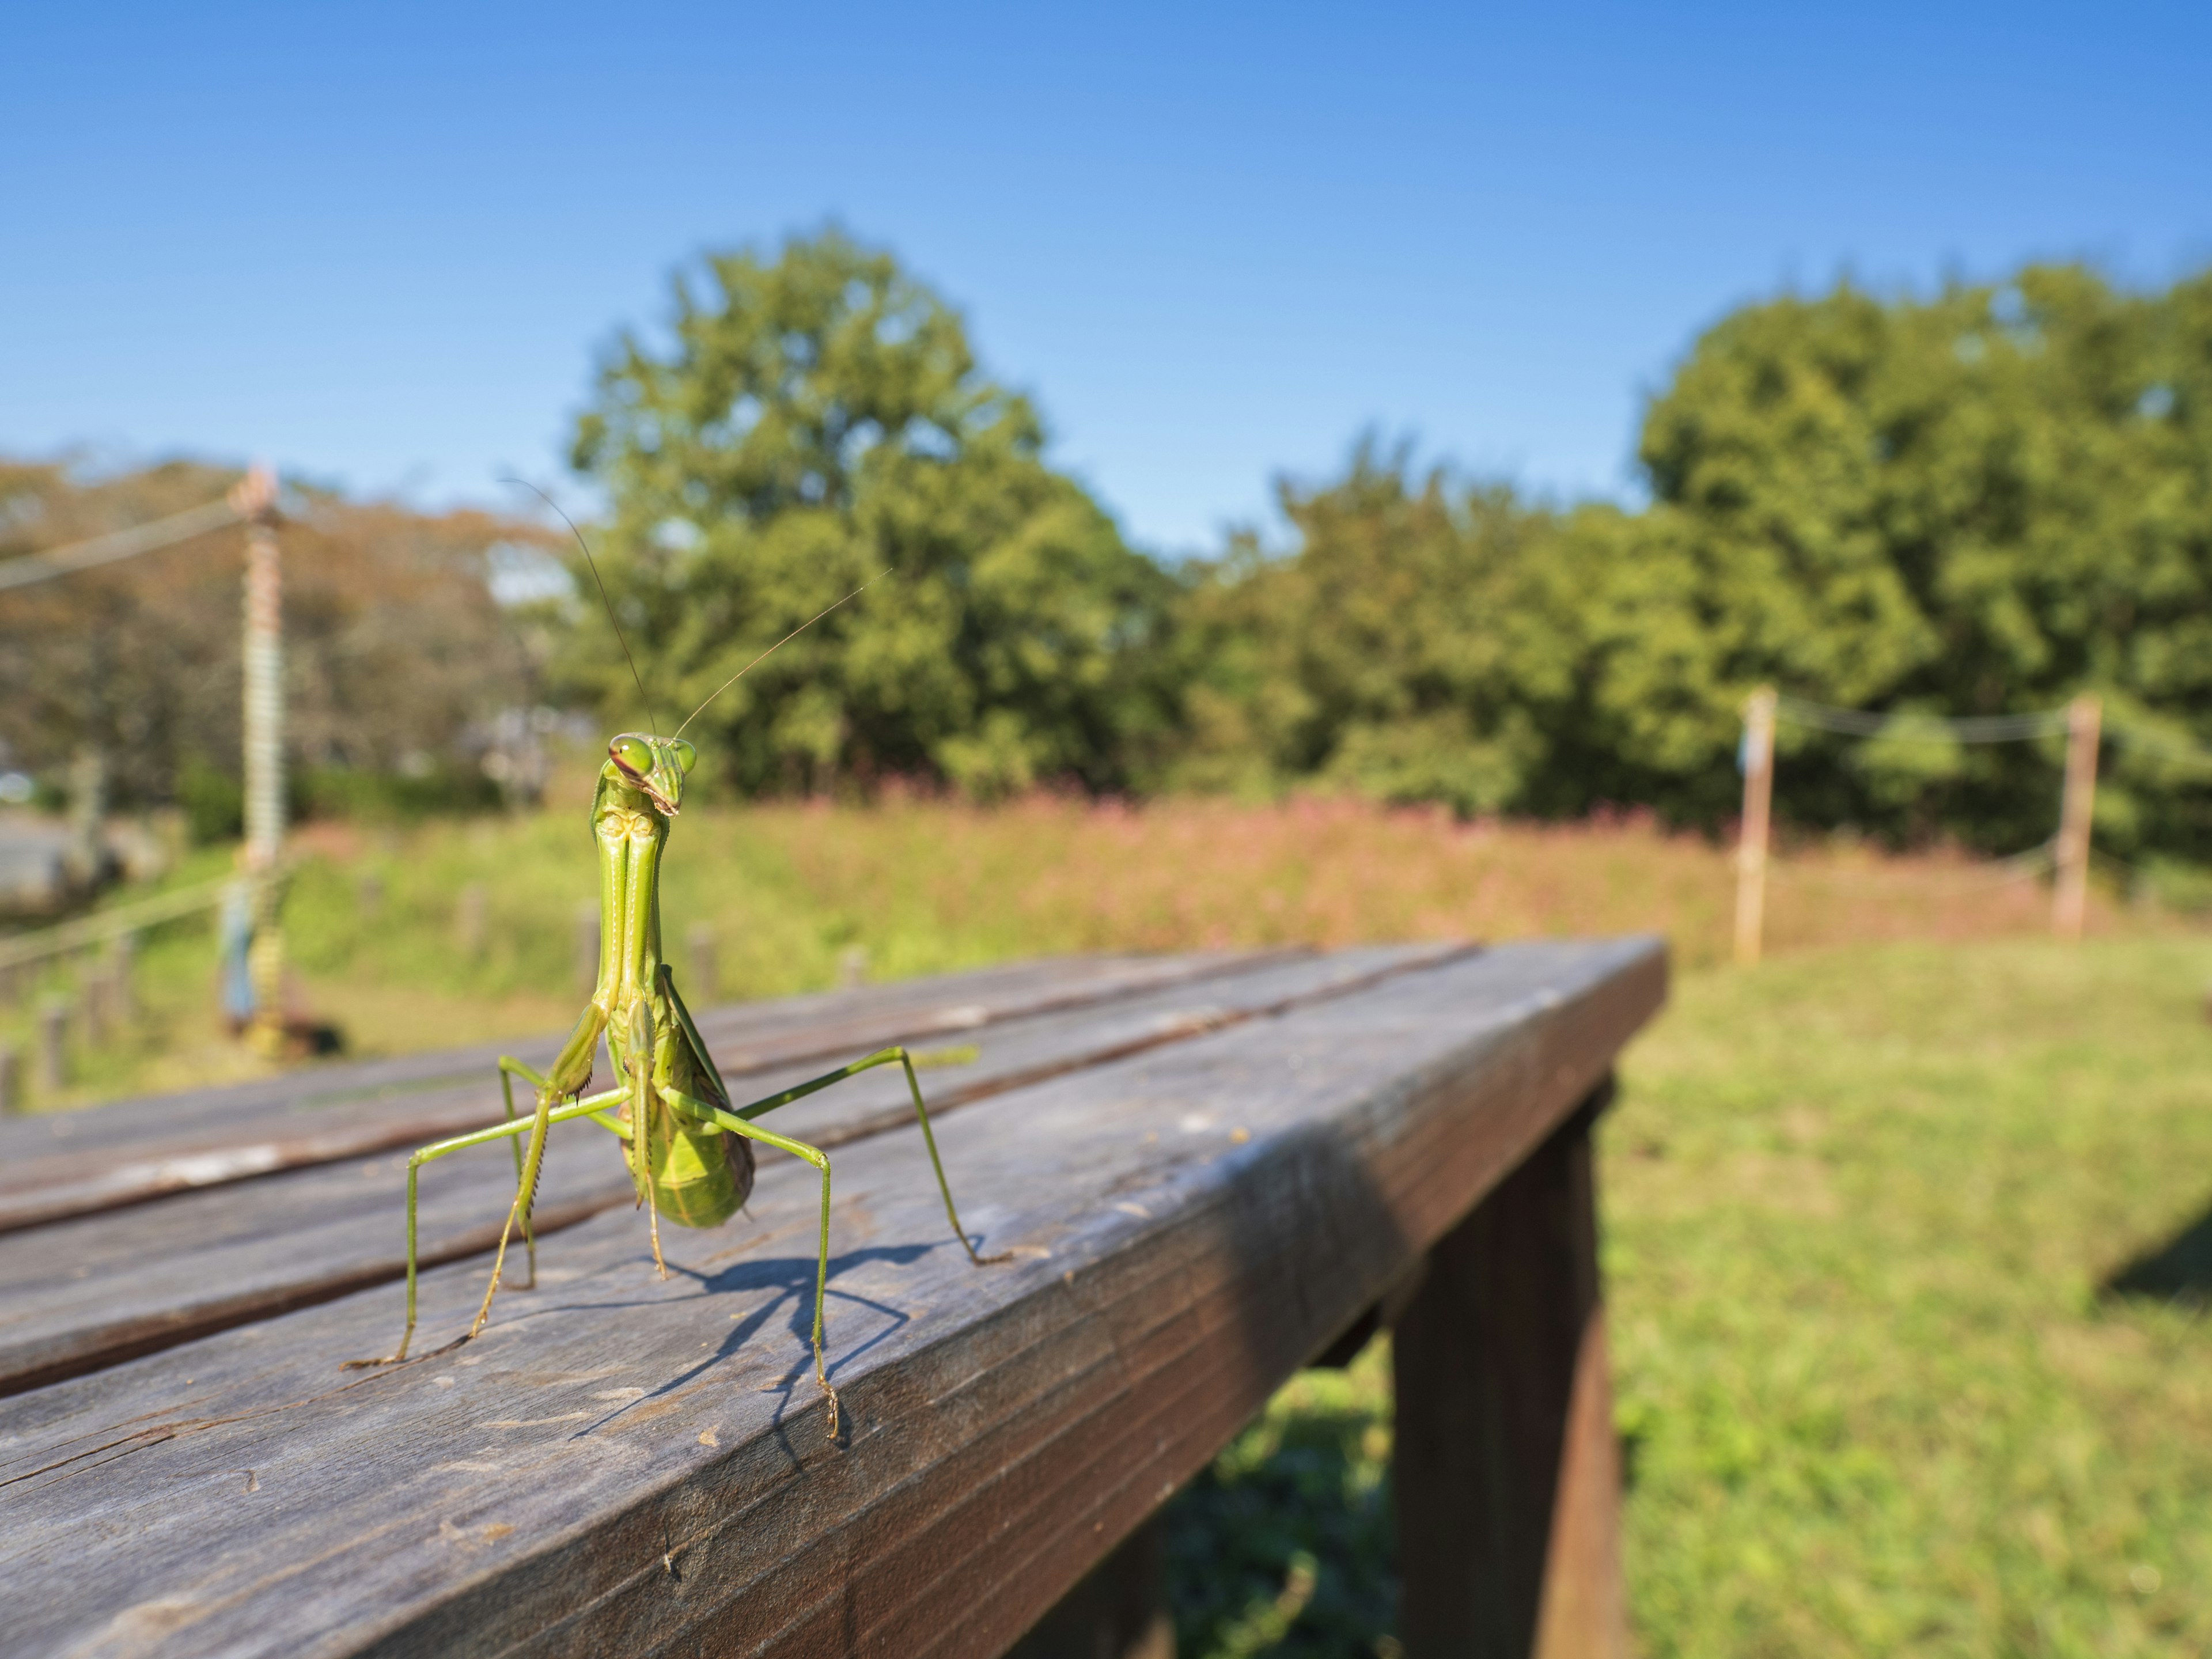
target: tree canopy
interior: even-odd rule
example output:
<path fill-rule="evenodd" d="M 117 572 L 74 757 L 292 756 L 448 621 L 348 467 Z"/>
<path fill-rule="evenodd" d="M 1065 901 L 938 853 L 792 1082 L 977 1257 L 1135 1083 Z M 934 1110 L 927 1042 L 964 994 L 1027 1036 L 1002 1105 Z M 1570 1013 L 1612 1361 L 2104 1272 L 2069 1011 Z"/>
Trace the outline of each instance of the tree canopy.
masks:
<path fill-rule="evenodd" d="M 485 582 L 488 556 L 500 544 L 538 538 L 536 529 L 470 512 L 431 515 L 295 487 L 282 528 L 287 724 L 295 788 L 309 798 L 361 799 L 361 787 L 414 774 L 414 793 L 472 799 L 489 793 L 465 738 L 499 710 L 534 701 L 537 652 L 494 602 Z M 72 753 L 88 747 L 107 757 L 112 799 L 134 807 L 210 790 L 236 805 L 240 743 L 240 532 L 228 527 L 122 562 L 10 590 L 0 602 L 0 748 L 7 762 L 58 778 Z M 218 500 L 240 473 L 181 460 L 100 474 L 60 462 L 0 462 L 0 558 L 64 544 Z"/>
<path fill-rule="evenodd" d="M 2173 752 L 2212 740 L 2212 274 L 2150 295 L 2120 291 L 2082 267 L 2030 267 L 2008 282 L 1884 299 L 1850 286 L 1740 309 L 1705 333 L 1647 411 L 1639 450 L 1653 497 L 1644 510 L 1547 507 L 1362 447 L 1340 481 L 1282 489 L 1295 546 L 1268 558 L 1249 540 L 1200 575 L 1191 598 L 1186 779 L 1223 782 L 1310 776 L 1474 810 L 1570 813 L 1603 801 L 1654 805 L 1679 820 L 1716 823 L 1734 811 L 1742 702 L 1762 683 L 1808 700 L 1912 714 L 1972 715 L 2053 708 L 2082 690 L 2102 696 L 2114 736 L 2098 826 L 2106 842 L 2212 857 L 2212 775 Z M 2051 833 L 2058 741 L 1973 748 L 1907 735 L 1860 744 L 1785 728 L 1782 811 L 1809 823 L 1852 823 L 1898 838 L 1946 834 L 2009 851 Z"/>
<path fill-rule="evenodd" d="M 957 313 L 884 254 L 834 231 L 788 241 L 773 259 L 750 250 L 714 255 L 677 278 L 668 338 L 624 335 L 601 367 L 595 404 L 577 425 L 574 464 L 602 481 L 614 507 L 602 572 L 659 719 L 678 720 L 763 651 L 848 594 L 867 588 L 762 663 L 697 717 L 703 748 L 739 787 L 817 788 L 897 775 L 940 777 L 984 796 L 1065 778 L 1102 788 L 1125 781 L 1130 753 L 1156 719 L 1146 650 L 1173 583 L 1124 542 L 1112 520 L 1080 486 L 1045 463 L 1042 424 L 1030 402 L 981 372 Z M 586 618 L 576 660 L 606 705 L 644 720 L 618 647 L 597 617 Z"/>
<path fill-rule="evenodd" d="M 2121 292 L 2084 268 L 2044 266 L 1997 285 L 1953 285 L 1929 300 L 1880 300 L 1845 285 L 1815 301 L 1789 299 L 1740 311 L 1707 332 L 1648 416 L 1640 451 L 1656 495 L 1642 542 L 1658 574 L 1648 602 L 1705 637 L 1705 666 L 1650 678 L 1729 732 L 1741 690 L 1763 678 L 1803 696 L 1856 706 L 1963 715 L 2049 708 L 2094 690 L 2121 729 L 2200 742 L 2212 734 L 2212 274 L 2155 295 Z M 1915 740 L 1856 747 L 1801 738 L 1798 799 L 1808 817 L 1960 830 L 2016 846 L 2048 831 L 2055 744 L 1961 749 Z M 2119 743 L 2100 825 L 2122 840 L 2207 844 L 2204 796 L 2147 746 Z"/>
<path fill-rule="evenodd" d="M 2032 266 L 2003 281 L 1883 296 L 1851 284 L 1738 308 L 1697 337 L 1646 410 L 1638 452 L 1650 491 L 1644 505 L 1543 502 L 1369 439 L 1335 477 L 1279 483 L 1285 541 L 1237 535 L 1218 558 L 1166 568 L 1131 549 L 1097 500 L 1050 463 L 1037 410 L 979 366 L 959 314 L 888 255 L 835 231 L 708 257 L 677 274 L 665 329 L 619 336 L 605 356 L 573 453 L 610 503 L 597 574 L 583 567 L 548 672 L 608 722 L 671 730 L 692 710 L 708 775 L 744 793 L 861 788 L 892 776 L 937 780 L 983 798 L 1058 782 L 1097 790 L 1341 788 L 1478 812 L 1569 817 L 1611 803 L 1717 827 L 1735 812 L 1741 706 L 1754 687 L 1898 717 L 1892 732 L 1864 743 L 1785 726 L 1778 809 L 1786 819 L 2015 851 L 2045 838 L 2055 818 L 2059 739 L 1965 748 L 1914 720 L 2048 709 L 2093 690 L 2108 709 L 2100 845 L 2212 864 L 2212 271 L 2158 290 L 2129 290 L 2080 265 Z M 357 775 L 456 750 L 488 711 L 532 698 L 545 638 L 484 590 L 486 556 L 515 526 L 320 497 L 286 535 L 295 740 L 311 765 Z M 11 595 L 0 629 L 0 743 L 38 767 L 88 741 L 118 757 L 122 795 L 169 796 L 196 753 L 223 767 L 236 744 L 235 562 L 209 543 Z M 31 550 L 205 500 L 232 475 L 180 464 L 89 481 L 49 465 L 0 467 L 0 553 Z M 599 602 L 599 576 L 645 686 L 642 699 Z"/>

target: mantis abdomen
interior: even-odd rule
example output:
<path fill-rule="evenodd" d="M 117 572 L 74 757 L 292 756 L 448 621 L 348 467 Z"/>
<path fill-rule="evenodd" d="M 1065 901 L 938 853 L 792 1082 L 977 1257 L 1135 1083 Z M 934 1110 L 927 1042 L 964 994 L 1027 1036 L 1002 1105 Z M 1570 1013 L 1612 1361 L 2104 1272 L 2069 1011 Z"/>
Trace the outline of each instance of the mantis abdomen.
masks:
<path fill-rule="evenodd" d="M 755 1176 L 755 1162 L 750 1142 L 717 1129 L 702 1130 L 656 1103 L 652 1111 L 647 1173 L 659 1215 L 681 1225 L 700 1229 L 719 1226 L 736 1214 L 749 1197 Z"/>
<path fill-rule="evenodd" d="M 678 1224 L 694 1228 L 718 1227 L 736 1214 L 750 1195 L 756 1171 L 750 1143 L 714 1123 L 674 1109 L 664 1093 L 726 1105 L 723 1085 L 702 1063 L 676 1013 L 673 983 L 665 967 L 647 976 L 656 985 L 656 994 L 635 1000 L 627 1020 L 610 1029 L 609 1055 L 618 1069 L 628 1073 L 644 1054 L 653 1056 L 649 1077 L 621 1109 L 623 1119 L 634 1120 L 634 1104 L 641 1091 L 647 1101 L 645 1133 L 641 1139 L 632 1121 L 630 1162 L 640 1200 Z"/>

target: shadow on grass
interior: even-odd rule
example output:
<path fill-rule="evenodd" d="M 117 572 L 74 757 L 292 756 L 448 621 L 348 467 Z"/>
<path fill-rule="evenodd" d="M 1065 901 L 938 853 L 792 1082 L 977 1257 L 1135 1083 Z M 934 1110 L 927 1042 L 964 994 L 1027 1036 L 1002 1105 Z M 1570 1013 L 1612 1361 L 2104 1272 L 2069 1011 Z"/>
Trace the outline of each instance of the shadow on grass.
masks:
<path fill-rule="evenodd" d="M 1394 1638 L 1397 1581 L 1389 1469 L 1387 1359 L 1372 1351 L 1363 1362 L 1368 1386 L 1293 1385 L 1168 1505 L 1165 1514 L 1168 1589 L 1181 1659 L 1361 1659 L 1398 1653 Z"/>
<path fill-rule="evenodd" d="M 2198 1309 L 2212 1306 L 2212 1207 L 2157 1249 L 2140 1255 L 2115 1272 L 2103 1287 L 2108 1296 L 2154 1299 Z"/>

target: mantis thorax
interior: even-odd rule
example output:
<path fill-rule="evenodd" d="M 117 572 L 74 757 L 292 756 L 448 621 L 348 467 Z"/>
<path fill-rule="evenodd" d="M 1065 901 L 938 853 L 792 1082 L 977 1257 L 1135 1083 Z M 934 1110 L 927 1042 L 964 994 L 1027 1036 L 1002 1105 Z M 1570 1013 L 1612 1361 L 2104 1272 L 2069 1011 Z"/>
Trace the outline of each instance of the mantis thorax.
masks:
<path fill-rule="evenodd" d="M 661 958 L 658 878 L 660 855 L 680 803 L 686 775 L 696 761 L 696 751 L 684 741 L 626 733 L 613 739 L 595 792 L 592 817 L 601 873 L 601 953 L 593 1000 L 610 1018 L 610 1045 L 621 1042 L 629 1012 L 639 1000 L 656 995 L 655 979 Z"/>

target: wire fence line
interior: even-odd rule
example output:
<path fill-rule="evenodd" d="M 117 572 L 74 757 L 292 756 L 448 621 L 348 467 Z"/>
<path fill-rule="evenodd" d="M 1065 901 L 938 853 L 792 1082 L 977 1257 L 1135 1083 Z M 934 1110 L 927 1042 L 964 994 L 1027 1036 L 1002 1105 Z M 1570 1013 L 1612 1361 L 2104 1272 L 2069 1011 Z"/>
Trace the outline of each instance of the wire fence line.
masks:
<path fill-rule="evenodd" d="M 1775 719 L 1780 722 L 1844 736 L 1898 741 L 1937 741 L 1978 744 L 2022 741 L 2064 734 L 2069 730 L 2069 711 L 2067 707 L 2001 715 L 1948 717 L 1905 711 L 1890 712 L 1844 708 L 1781 695 L 1775 699 Z M 2212 769 L 2212 749 L 2122 717 L 2106 720 L 2103 734 L 2119 745 Z"/>
<path fill-rule="evenodd" d="M 182 889 L 28 933 L 0 938 L 0 970 L 6 970 L 82 949 L 140 929 L 220 907 L 240 879 L 233 877 Z"/>
<path fill-rule="evenodd" d="M 1911 884 L 1913 891 L 1943 896 L 1983 891 L 2037 878 L 2050 870 L 2057 861 L 2057 842 L 2056 837 L 1954 879 L 1931 884 L 1917 878 Z M 1898 885 L 1896 876 L 1892 872 L 1845 870 L 1801 865 L 1781 860 L 1769 860 L 1767 872 L 1781 878 L 1784 884 L 1823 885 L 1866 888 Z"/>
<path fill-rule="evenodd" d="M 131 557 L 231 525 L 250 515 L 228 497 L 130 528 L 77 543 L 22 556 L 0 563 L 0 591 L 22 586 Z"/>
<path fill-rule="evenodd" d="M 2118 721 L 2112 726 L 2112 737 L 2123 745 L 2180 762 L 2212 768 L 2212 750 L 2185 738 L 2178 738 L 2141 726 Z"/>
<path fill-rule="evenodd" d="M 1776 699 L 1775 714 L 1778 720 L 1846 736 L 1979 743 L 2016 741 L 2062 733 L 2068 730 L 2069 710 L 2064 708 L 2006 715 L 1950 717 L 1846 708 L 1782 695 Z"/>

